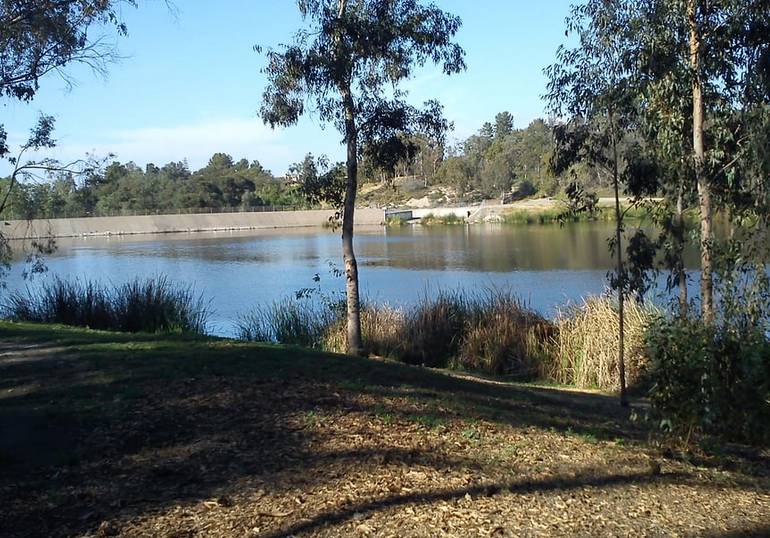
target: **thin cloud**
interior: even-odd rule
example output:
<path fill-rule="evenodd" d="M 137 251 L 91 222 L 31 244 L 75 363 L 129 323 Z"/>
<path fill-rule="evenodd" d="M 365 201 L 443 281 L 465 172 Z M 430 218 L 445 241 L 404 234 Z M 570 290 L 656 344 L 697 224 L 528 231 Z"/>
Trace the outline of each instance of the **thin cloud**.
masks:
<path fill-rule="evenodd" d="M 235 158 L 258 159 L 265 166 L 280 174 L 297 152 L 286 142 L 284 132 L 271 130 L 256 119 L 228 119 L 173 126 L 160 126 L 93 133 L 85 141 L 82 135 L 77 138 L 65 135 L 60 136 L 58 146 L 44 155 L 66 161 L 81 158 L 87 154 L 102 156 L 113 154 L 121 162 L 133 161 L 141 165 L 151 162 L 160 165 L 170 162 L 186 159 L 193 170 L 204 166 L 215 152 L 229 153 Z M 20 142 L 24 137 L 15 135 L 12 140 Z"/>

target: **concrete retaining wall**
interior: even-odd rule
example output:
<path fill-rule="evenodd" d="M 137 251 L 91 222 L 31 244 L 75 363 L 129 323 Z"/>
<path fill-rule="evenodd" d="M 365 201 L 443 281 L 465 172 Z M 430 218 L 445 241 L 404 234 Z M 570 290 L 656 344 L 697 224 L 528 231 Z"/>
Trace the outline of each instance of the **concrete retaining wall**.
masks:
<path fill-rule="evenodd" d="M 335 213 L 331 210 L 312 210 L 310 211 L 290 211 L 280 212 L 162 215 L 119 217 L 96 217 L 2 222 L 2 233 L 9 239 L 30 239 L 56 237 L 69 237 L 187 232 L 263 229 L 323 226 Z M 356 226 L 379 225 L 384 224 L 384 214 L 382 210 L 362 208 L 356 209 L 355 222 Z"/>
<path fill-rule="evenodd" d="M 423 218 L 429 215 L 432 215 L 436 217 L 456 216 L 463 219 L 467 217 L 469 213 L 472 214 L 476 212 L 479 208 L 478 206 L 470 206 L 466 207 L 440 208 L 430 208 L 412 209 L 412 218 Z"/>

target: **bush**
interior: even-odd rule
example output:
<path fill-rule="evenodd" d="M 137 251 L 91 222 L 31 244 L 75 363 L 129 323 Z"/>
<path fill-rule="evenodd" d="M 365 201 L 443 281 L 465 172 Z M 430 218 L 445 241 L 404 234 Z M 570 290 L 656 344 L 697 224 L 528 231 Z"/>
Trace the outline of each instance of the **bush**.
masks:
<path fill-rule="evenodd" d="M 595 297 L 587 300 L 579 307 L 574 307 L 559 315 L 556 321 L 557 330 L 549 346 L 550 350 L 542 364 L 541 376 L 560 384 L 571 385 L 580 388 L 595 388 L 611 391 L 619 390 L 619 375 L 617 362 L 619 343 L 618 332 L 619 316 L 615 302 L 610 297 Z M 640 380 L 648 362 L 645 346 L 645 333 L 659 312 L 655 307 L 640 304 L 629 300 L 625 305 L 625 335 L 624 358 L 627 384 L 631 386 Z"/>
<path fill-rule="evenodd" d="M 460 291 L 452 292 L 440 291 L 434 299 L 423 295 L 417 307 L 406 316 L 403 341 L 406 345 L 401 357 L 404 362 L 432 367 L 446 367 L 451 358 L 456 356 L 463 338 L 466 325 L 472 313 L 472 305 L 467 296 Z"/>
<path fill-rule="evenodd" d="M 647 336 L 647 344 L 651 360 L 650 378 L 653 384 L 649 394 L 656 414 L 662 425 L 688 440 L 696 433 L 716 435 L 731 441 L 755 443 L 770 443 L 770 345 L 765 334 L 755 330 L 742 335 L 722 327 L 708 327 L 697 319 L 671 320 L 660 318 L 651 328 Z"/>
<path fill-rule="evenodd" d="M 58 323 L 101 330 L 111 330 L 129 332 L 175 332 L 205 334 L 207 320 L 209 313 L 202 298 L 196 295 L 190 287 L 181 287 L 173 284 L 164 276 L 142 280 L 138 279 L 113 288 L 109 288 L 95 281 L 63 280 L 58 277 L 34 290 L 18 291 L 11 294 L 3 306 L 4 317 L 19 321 L 46 323 Z"/>
<path fill-rule="evenodd" d="M 453 213 L 452 213 L 441 216 L 435 215 L 433 213 L 429 213 L 420 219 L 420 224 L 425 225 L 451 225 L 466 224 L 466 219 Z"/>
<path fill-rule="evenodd" d="M 558 223 L 565 219 L 565 209 L 554 208 L 552 209 L 531 209 L 513 210 L 507 211 L 501 215 L 503 222 L 507 224 L 553 224 Z"/>
<path fill-rule="evenodd" d="M 455 365 L 472 370 L 478 370 L 497 375 L 514 375 L 521 378 L 532 378 L 538 373 L 540 364 L 544 359 L 545 348 L 543 344 L 553 337 L 554 327 L 552 323 L 526 307 L 512 295 L 503 293 L 492 293 L 488 296 L 475 302 L 476 312 L 472 319 L 468 321 Z"/>

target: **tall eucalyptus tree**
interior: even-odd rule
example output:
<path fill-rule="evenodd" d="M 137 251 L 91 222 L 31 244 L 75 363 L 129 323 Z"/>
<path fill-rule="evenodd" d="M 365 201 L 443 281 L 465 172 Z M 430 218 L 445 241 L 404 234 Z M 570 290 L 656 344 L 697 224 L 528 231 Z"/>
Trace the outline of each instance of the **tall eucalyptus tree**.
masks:
<path fill-rule="evenodd" d="M 624 353 L 625 322 L 624 301 L 629 290 L 626 266 L 623 260 L 624 211 L 619 200 L 626 159 L 624 153 L 626 133 L 635 120 L 635 88 L 627 54 L 630 36 L 631 11 L 628 2 L 621 0 L 589 0 L 573 7 L 567 22 L 567 34 L 577 37 L 577 45 L 572 48 L 561 46 L 557 52 L 557 62 L 544 70 L 549 79 L 546 96 L 551 113 L 564 122 L 555 127 L 556 147 L 554 158 L 555 171 L 561 173 L 577 162 L 584 161 L 602 170 L 610 177 L 614 192 L 615 234 L 610 243 L 615 256 L 615 269 L 611 279 L 612 285 L 618 292 L 619 322 L 618 329 L 619 343 L 617 360 L 619 376 L 621 405 L 627 405 Z"/>
<path fill-rule="evenodd" d="M 436 102 L 428 102 L 423 110 L 407 104 L 399 83 L 410 77 L 415 69 L 429 62 L 441 65 L 445 74 L 457 73 L 465 67 L 463 49 L 452 41 L 461 24 L 459 18 L 418 0 L 298 0 L 297 5 L 306 24 L 295 35 L 291 44 L 268 50 L 266 72 L 269 82 L 264 92 L 261 113 L 263 120 L 272 127 L 293 125 L 308 111 L 315 112 L 322 122 L 332 124 L 342 133 L 347 152 L 342 224 L 342 243 L 346 280 L 347 310 L 347 347 L 350 354 L 362 354 L 358 268 L 353 246 L 354 216 L 358 177 L 358 163 L 363 147 L 392 146 L 397 137 L 442 125 L 441 108 Z"/>
<path fill-rule="evenodd" d="M 127 29 L 120 16 L 120 7 L 124 5 L 137 6 L 137 0 L 0 0 L 0 104 L 7 100 L 30 102 L 39 90 L 41 79 L 48 74 L 55 74 L 70 83 L 66 68 L 73 64 L 85 64 L 95 71 L 104 74 L 109 63 L 117 58 L 115 49 L 97 29 L 113 26 L 118 35 L 126 35 Z M 60 163 L 50 158 L 30 159 L 28 153 L 56 146 L 52 135 L 54 122 L 52 117 L 42 114 L 37 123 L 31 130 L 29 139 L 15 151 L 8 143 L 8 134 L 0 122 L 0 159 L 4 159 L 13 171 L 0 194 L 0 216 L 6 208 L 10 196 L 20 179 L 61 171 L 85 174 L 92 170 L 96 163 L 85 160 L 77 160 L 72 163 Z M 10 245 L 0 230 L 0 285 L 5 271 L 9 267 Z"/>
<path fill-rule="evenodd" d="M 697 192 L 701 267 L 700 292 L 702 318 L 709 324 L 715 319 L 714 281 L 715 257 L 719 250 L 714 233 L 713 216 L 716 211 L 737 216 L 749 208 L 755 213 L 761 200 L 756 194 L 767 190 L 760 184 L 768 178 L 752 168 L 767 163 L 767 151 L 754 151 L 760 146 L 770 104 L 770 4 L 765 0 L 648 0 L 638 5 L 637 22 L 640 30 L 635 33 L 635 46 L 628 51 L 636 58 L 636 67 L 643 83 L 646 122 L 652 128 L 645 134 L 660 163 L 672 173 L 661 176 L 661 190 L 679 193 L 679 226 L 683 224 L 681 217 L 682 202 L 690 192 Z"/>

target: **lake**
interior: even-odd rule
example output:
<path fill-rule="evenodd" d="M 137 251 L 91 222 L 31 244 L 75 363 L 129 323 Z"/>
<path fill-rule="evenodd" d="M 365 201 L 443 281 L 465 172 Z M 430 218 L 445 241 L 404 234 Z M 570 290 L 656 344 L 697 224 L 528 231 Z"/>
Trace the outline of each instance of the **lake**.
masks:
<path fill-rule="evenodd" d="M 470 290 L 509 289 L 543 314 L 553 316 L 559 307 L 605 290 L 607 272 L 613 263 L 607 250 L 607 239 L 613 231 L 612 223 L 575 223 L 560 227 L 556 225 L 472 225 L 358 229 L 356 239 L 362 295 L 369 300 L 408 307 L 422 294 L 435 293 L 436 289 L 461 287 Z M 313 228 L 304 229 L 77 238 L 57 240 L 58 250 L 46 260 L 48 272 L 29 281 L 22 279 L 23 257 L 17 255 L 8 280 L 8 291 L 34 285 L 55 275 L 73 278 L 89 278 L 118 283 L 140 276 L 168 275 L 173 281 L 192 285 L 210 302 L 212 313 L 209 331 L 218 335 L 233 335 L 235 319 L 255 306 L 291 295 L 301 289 L 319 285 L 325 293 L 343 289 L 343 277 L 336 277 L 331 267 L 341 268 L 341 241 L 337 232 Z M 687 263 L 691 267 L 698 265 L 694 253 L 689 253 Z M 320 275 L 320 283 L 313 282 L 315 275 Z"/>

